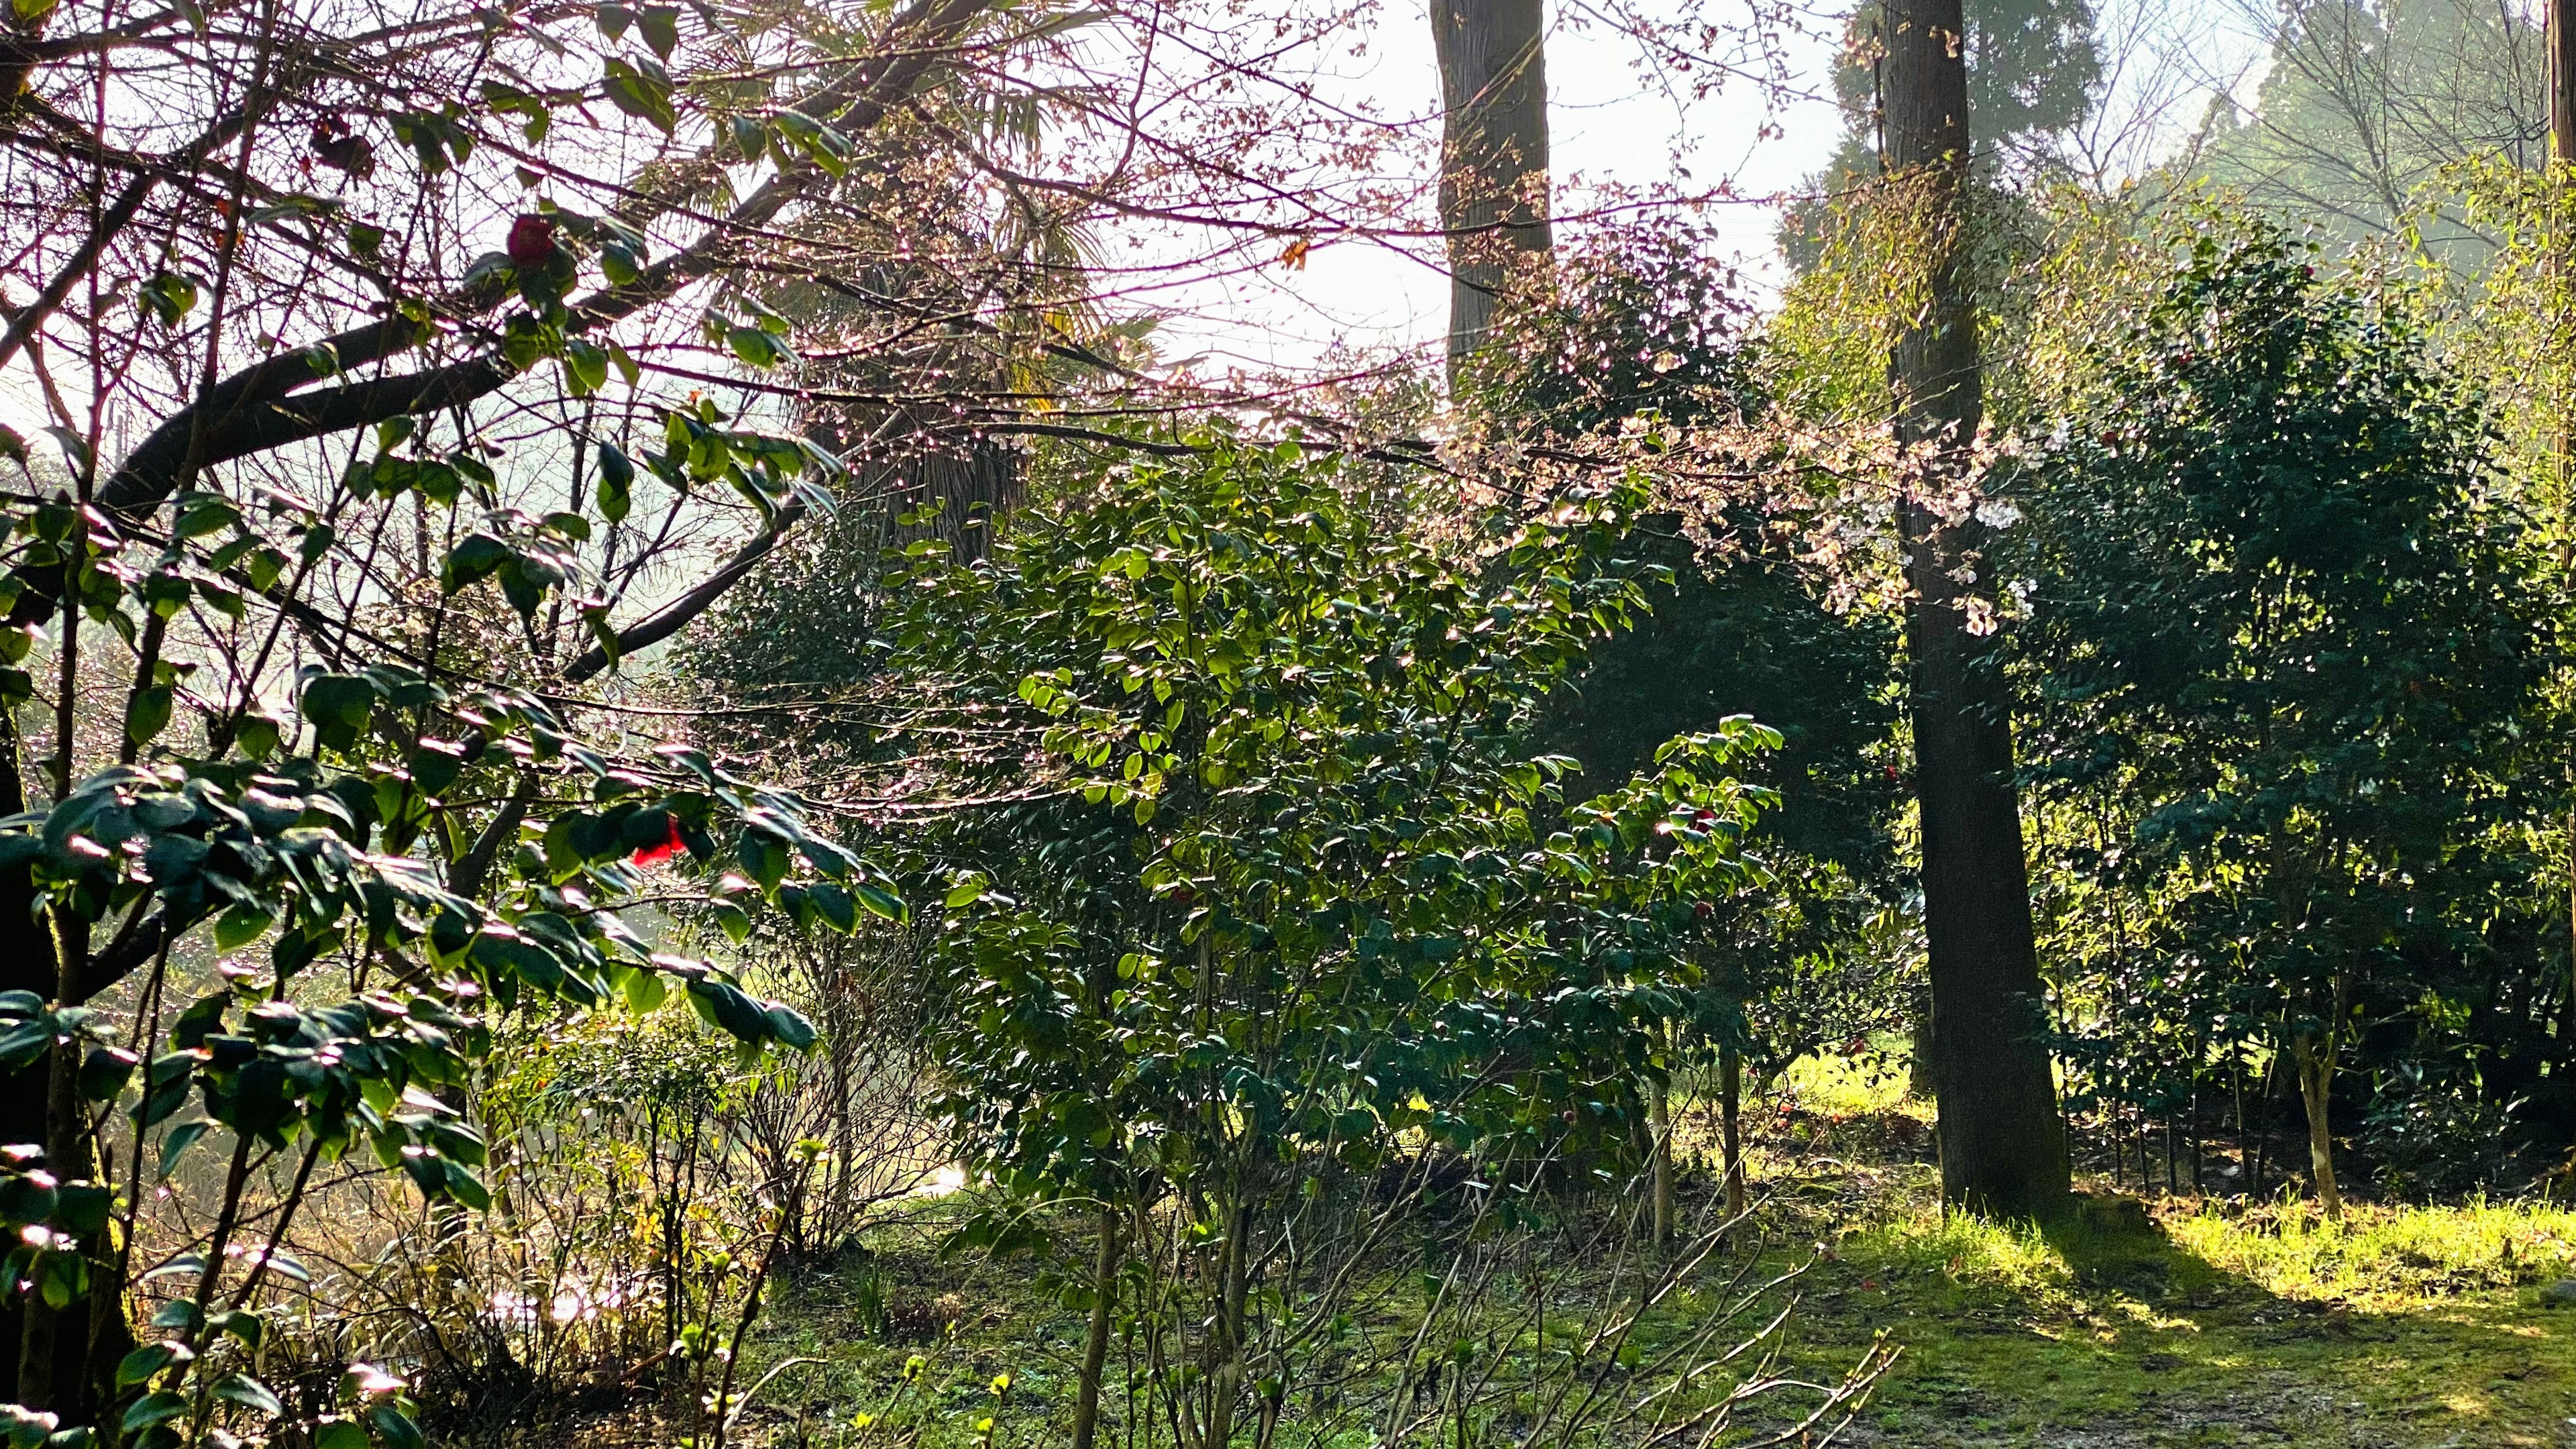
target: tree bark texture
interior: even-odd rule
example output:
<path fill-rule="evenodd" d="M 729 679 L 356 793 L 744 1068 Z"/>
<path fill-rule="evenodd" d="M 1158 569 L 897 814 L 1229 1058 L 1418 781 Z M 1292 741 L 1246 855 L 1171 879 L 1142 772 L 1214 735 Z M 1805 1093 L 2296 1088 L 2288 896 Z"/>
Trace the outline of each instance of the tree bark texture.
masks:
<path fill-rule="evenodd" d="M 1740 1053 L 1732 1046 L 1724 1046 L 1720 1054 L 1721 1147 L 1725 1218 L 1730 1221 L 1741 1218 L 1746 1210 L 1746 1178 L 1742 1154 L 1740 1125 L 1742 1065 Z"/>
<path fill-rule="evenodd" d="M 2547 159 L 2560 164 L 2576 163 L 2576 0 L 2544 0 L 2544 44 L 2550 148 Z"/>
<path fill-rule="evenodd" d="M 2563 357 L 2571 327 L 2571 288 L 2576 288 L 2576 265 L 2571 265 L 2569 240 L 2564 233 L 2564 180 L 2568 167 L 2576 164 L 2576 0 L 2543 0 L 2546 103 L 2549 146 L 2543 161 L 2550 183 L 2549 196 L 2555 203 L 2551 224 L 2561 230 L 2556 250 L 2553 335 Z M 2562 414 L 2552 429 L 2552 468 L 2563 510 L 2576 511 L 2570 480 L 2576 480 L 2568 426 Z M 2570 989 L 2567 1023 L 2570 1039 L 2576 1039 L 2576 807 L 2569 814 L 2569 863 L 2567 879 L 2571 928 Z M 2576 568 L 2576 547 L 2562 537 L 2560 552 L 2562 569 Z"/>
<path fill-rule="evenodd" d="M 2338 974 L 2331 982 L 2331 1013 L 2321 1027 L 2297 1032 L 2290 1038 L 2307 1125 L 2313 1186 L 2321 1208 L 2328 1220 L 2341 1220 L 2342 1206 L 2334 1160 L 2330 1113 L 2332 1085 L 2350 1002 L 2350 979 Z"/>
<path fill-rule="evenodd" d="M 1884 14 L 1884 165 L 1892 194 L 1913 206 L 1927 304 L 1894 345 L 1890 363 L 1899 441 L 1927 450 L 1931 475 L 1909 491 L 1899 510 L 1912 594 L 1907 634 L 1921 838 L 1921 873 L 1932 988 L 1932 1059 L 1945 1202 L 1970 1211 L 2007 1219 L 2052 1215 L 2064 1205 L 2069 1189 L 2069 1158 L 2049 1059 L 2015 783 L 2008 695 L 1970 606 L 1991 604 L 1987 582 L 1975 573 L 1981 526 L 1973 516 L 1952 518 L 1931 504 L 1964 467 L 1982 416 L 1979 346 L 1967 258 L 1968 130 L 1961 0 L 1896 0 Z"/>
<path fill-rule="evenodd" d="M 1488 338 L 1498 306 L 1529 256 L 1544 257 L 1552 248 L 1542 0 L 1431 0 L 1431 19 L 1445 113 L 1439 204 L 1453 276 L 1448 354 L 1453 388 L 1463 360 Z"/>
<path fill-rule="evenodd" d="M 1649 1084 L 1648 1101 L 1652 1145 L 1651 1168 L 1651 1224 L 1653 1241 L 1659 1249 L 1671 1243 L 1675 1229 L 1676 1209 L 1673 1152 L 1673 1135 L 1668 1083 L 1654 1082 Z"/>
<path fill-rule="evenodd" d="M 2334 1051 L 2332 1042 L 2320 1044 L 2314 1035 L 2303 1035 L 2294 1039 L 2299 1085 L 2307 1122 L 2313 1186 L 2321 1209 L 2328 1220 L 2340 1220 L 2342 1209 L 2334 1161 L 2330 1120 L 2330 1101 Z"/>
<path fill-rule="evenodd" d="M 1101 1385 L 1113 1325 L 1117 1275 L 1119 1271 L 1122 1221 L 1118 1208 L 1104 1205 L 1099 1214 L 1097 1251 L 1093 1284 L 1094 1300 L 1091 1306 L 1072 1434 L 1072 1449 L 1094 1449 Z"/>

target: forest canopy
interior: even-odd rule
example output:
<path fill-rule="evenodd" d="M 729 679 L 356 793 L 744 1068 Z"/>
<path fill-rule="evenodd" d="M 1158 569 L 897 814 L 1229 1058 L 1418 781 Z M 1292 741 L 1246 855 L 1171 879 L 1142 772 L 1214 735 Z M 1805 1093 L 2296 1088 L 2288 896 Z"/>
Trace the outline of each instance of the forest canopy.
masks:
<path fill-rule="evenodd" d="M 1311 4 L 773 3 L 17 0 L 0 36 L 0 1156 L 0 1434 L 12 1449 L 409 1449 L 483 1442 L 1169 1446 L 1952 1442 L 1993 1385 L 2040 1443 L 2135 1387 L 2043 1403 L 2028 1374 L 2169 1373 L 2215 1432 L 2245 1427 L 2240 1359 L 2315 1378 L 2354 1359 L 2269 1360 L 2276 1322 L 2477 1323 L 2497 1432 L 2550 1431 L 2576 1289 L 2576 742 L 2568 364 L 2576 83 L 2562 11 L 2309 0 L 2250 18 L 2144 0 L 1881 0 L 1827 16 L 1698 0 L 1433 0 L 1422 14 Z M 1682 144 L 1648 180 L 1586 178 L 1556 130 L 1603 48 L 1685 119 L 1791 145 L 1807 180 L 1765 200 Z M 1438 330 L 1285 353 L 1255 294 L 1365 290 L 1360 259 L 1438 279 Z M 1424 61 L 1411 98 L 1356 65 L 1400 28 Z M 2195 69 L 2222 28 L 2243 66 Z"/>

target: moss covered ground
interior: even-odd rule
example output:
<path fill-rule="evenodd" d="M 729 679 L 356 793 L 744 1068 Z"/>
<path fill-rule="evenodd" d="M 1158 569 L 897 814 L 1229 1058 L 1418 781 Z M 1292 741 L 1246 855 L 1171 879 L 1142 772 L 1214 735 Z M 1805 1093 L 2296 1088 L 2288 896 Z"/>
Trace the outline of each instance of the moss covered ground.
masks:
<path fill-rule="evenodd" d="M 2471 1446 L 2576 1445 L 2576 1307 L 2548 1307 L 2539 1288 L 2576 1273 L 2576 1215 L 2541 1202 L 2355 1207 L 2339 1226 L 2296 1199 L 2264 1203 L 2118 1195 L 2096 1182 L 2077 1216 L 2046 1232 L 1945 1218 L 1914 1110 L 1872 1084 L 1809 1070 L 1757 1121 L 1760 1251 L 1778 1267 L 1814 1258 L 1785 1334 L 1787 1364 L 1822 1375 L 1850 1366 L 1884 1333 L 1902 1352 L 1838 1443 L 1940 1446 Z M 885 1238 L 865 1266 L 806 1273 L 777 1301 L 757 1344 L 757 1369 L 808 1359 L 780 1373 L 745 1426 L 772 1443 L 856 1442 L 862 1415 L 891 1420 L 924 1443 L 1060 1443 L 1080 1323 L 1038 1287 L 1030 1265 L 937 1260 L 927 1226 Z M 1647 1344 L 1688 1331 L 1676 1308 L 1639 1331 Z"/>

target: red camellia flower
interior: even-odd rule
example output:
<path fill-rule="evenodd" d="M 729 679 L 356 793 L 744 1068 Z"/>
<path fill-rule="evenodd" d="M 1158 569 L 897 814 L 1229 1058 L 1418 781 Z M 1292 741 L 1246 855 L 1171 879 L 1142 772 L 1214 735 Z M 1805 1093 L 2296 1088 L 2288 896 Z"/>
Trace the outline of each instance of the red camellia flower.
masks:
<path fill-rule="evenodd" d="M 511 263 L 522 271 L 543 268 L 555 253 L 554 223 L 543 215 L 532 213 L 517 216 L 508 235 L 505 251 Z"/>
<path fill-rule="evenodd" d="M 1714 907 L 1712 903 L 1707 901 L 1700 901 L 1695 903 L 1693 908 L 1695 916 L 1703 920 L 1711 918 L 1714 914 Z"/>
<path fill-rule="evenodd" d="M 641 848 L 634 852 L 632 859 L 637 866 L 650 866 L 667 861 L 685 849 L 678 819 L 675 815 L 666 815 L 667 834 L 663 842 Z"/>

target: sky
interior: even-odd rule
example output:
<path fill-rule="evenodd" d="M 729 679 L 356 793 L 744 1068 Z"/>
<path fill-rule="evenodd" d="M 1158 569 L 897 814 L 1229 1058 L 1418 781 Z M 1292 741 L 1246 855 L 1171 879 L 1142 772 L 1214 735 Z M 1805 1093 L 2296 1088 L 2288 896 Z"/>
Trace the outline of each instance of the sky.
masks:
<path fill-rule="evenodd" d="M 1741 200 L 1704 207 L 1698 219 L 1715 231 L 1720 251 L 1733 253 L 1758 298 L 1783 280 L 1774 240 L 1781 196 L 1795 194 L 1823 169 L 1841 142 L 1844 119 L 1829 97 L 1841 30 L 1837 19 L 1821 14 L 1802 22 L 1811 33 L 1782 44 L 1792 95 L 1733 80 L 1712 96 L 1677 98 L 1638 70 L 1638 42 L 1584 16 L 1594 0 L 1550 0 L 1547 57 L 1552 164 L 1560 214 L 1580 210 L 1592 187 L 1672 184 L 1705 191 L 1723 179 Z M 1316 245 L 1302 270 L 1275 267 L 1173 290 L 1155 300 L 1172 311 L 1157 339 L 1166 359 L 1203 355 L 1211 367 L 1296 373 L 1313 367 L 1332 350 L 1433 349 L 1446 331 L 1447 279 L 1425 256 L 1363 241 Z M 2213 83 L 2249 101 L 2266 50 L 2241 0 L 2097 0 L 2099 34 L 2106 44 L 2136 46 L 2119 72 L 2119 86 L 2159 94 L 2113 94 L 2102 107 L 2104 117 L 2142 114 L 2152 104 L 2161 119 L 2145 130 L 2169 139 L 2177 123 L 2199 118 Z M 1439 92 L 1424 0 L 1389 0 L 1363 36 L 1366 54 L 1340 68 L 1336 102 L 1367 96 L 1390 114 L 1432 116 Z M 2130 168 L 2153 160 L 2164 148 L 2152 140 L 2128 149 Z M 1638 0 L 1649 11 L 1671 0 Z"/>
<path fill-rule="evenodd" d="M 1831 42 L 1822 37 L 1787 42 L 1796 84 L 1810 96 L 1776 95 L 1745 81 L 1731 81 L 1711 97 L 1676 96 L 1638 71 L 1639 45 L 1632 39 L 1552 3 L 1547 53 L 1551 162 L 1561 212 L 1576 209 L 1600 186 L 1711 185 L 1723 177 L 1745 201 L 1708 205 L 1699 217 L 1757 281 L 1771 279 L 1777 262 L 1773 239 L 1779 212 L 1766 199 L 1796 190 L 1827 161 L 1840 142 L 1843 120 L 1830 99 Z M 1445 334 L 1449 279 L 1422 256 L 1364 241 L 1316 245 L 1302 269 L 1275 268 L 1203 284 L 1160 299 L 1173 310 L 1158 339 L 1166 357 L 1200 355 L 1256 371 L 1305 369 L 1336 344 L 1359 351 L 1431 347 Z M 1370 97 L 1391 114 L 1431 114 L 1440 91 L 1422 0 L 1397 0 L 1379 13 L 1366 36 L 1366 54 L 1344 65 L 1335 80 L 1347 98 Z"/>
<path fill-rule="evenodd" d="M 1757 298 L 1781 279 L 1774 239 L 1781 197 L 1795 194 L 1822 169 L 1841 141 L 1843 118 L 1829 98 L 1844 0 L 1813 0 L 1825 9 L 1800 21 L 1806 33 L 1775 40 L 1785 67 L 1785 90 L 1732 78 L 1712 94 L 1677 93 L 1641 71 L 1639 42 L 1599 19 L 1599 8 L 1624 3 L 1660 21 L 1694 0 L 1548 0 L 1547 58 L 1552 161 L 1560 215 L 1580 212 L 1601 187 L 1679 187 L 1705 194 L 1724 183 L 1736 199 L 1703 206 L 1697 218 L 1739 263 Z M 1238 368 L 1253 374 L 1309 372 L 1335 352 L 1436 351 L 1445 332 L 1448 286 L 1436 245 L 1319 237 L 1300 268 L 1261 265 L 1178 282 L 1207 241 L 1202 237 L 1167 237 L 1165 282 L 1141 300 L 1166 315 L 1156 346 L 1166 362 L 1198 357 L 1203 375 Z M 1412 121 L 1417 135 L 1436 136 L 1439 88 L 1425 0 L 1384 0 L 1363 24 L 1346 26 L 1318 88 L 1319 101 L 1336 107 L 1371 102 L 1381 116 Z M 2184 54 L 2197 75 L 2233 74 L 2244 97 L 2245 64 L 2261 47 L 2223 22 L 2233 9 L 2256 0 L 2098 0 L 2106 42 L 2140 38 L 2127 24 L 2133 14 L 2170 14 L 2183 23 L 2161 26 L 2153 50 Z M 0 375 L 0 417 L 31 433 L 44 416 L 21 368 Z M 1751 0 L 1697 0 L 1714 19 L 1749 16 Z M 1261 4 L 1349 7 L 1349 0 L 1258 0 Z"/>

